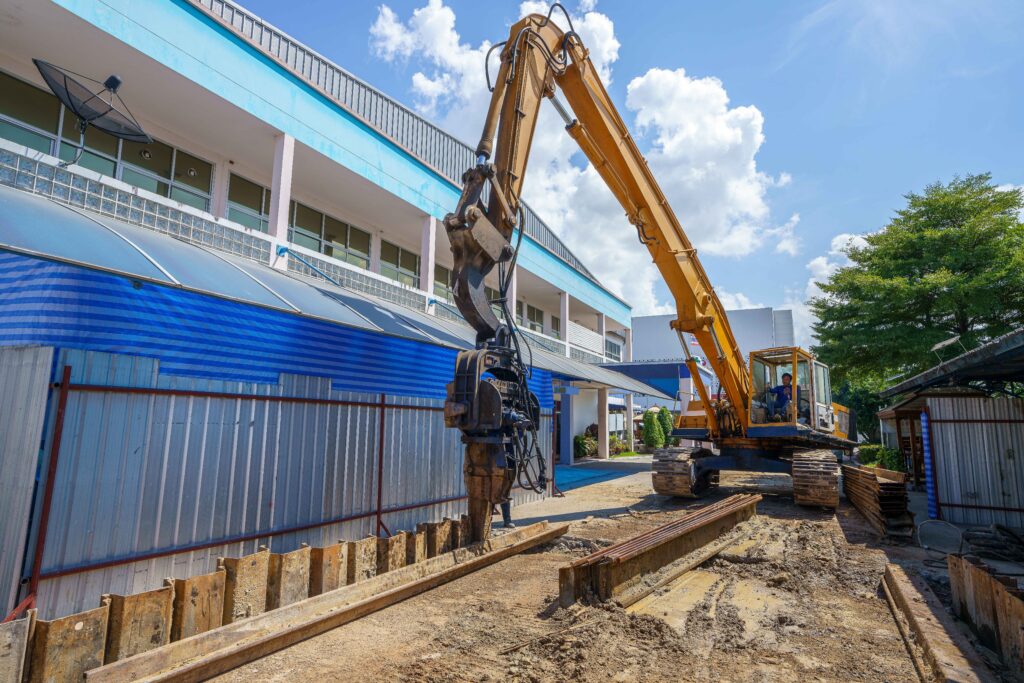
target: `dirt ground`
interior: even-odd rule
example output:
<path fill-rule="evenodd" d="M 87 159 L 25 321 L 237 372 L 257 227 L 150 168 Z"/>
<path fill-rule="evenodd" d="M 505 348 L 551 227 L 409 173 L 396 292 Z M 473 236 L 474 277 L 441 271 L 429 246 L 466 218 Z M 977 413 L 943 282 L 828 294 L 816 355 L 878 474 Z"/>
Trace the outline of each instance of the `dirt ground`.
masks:
<path fill-rule="evenodd" d="M 707 504 L 666 499 L 651 492 L 649 472 L 640 472 L 513 510 L 521 523 L 545 519 L 571 522 L 570 535 L 245 666 L 217 679 L 225 682 L 343 680 L 446 681 L 690 681 L 753 682 L 796 681 L 918 681 L 917 675 L 878 587 L 888 552 L 910 556 L 912 550 L 884 545 L 853 508 L 844 503 L 836 514 L 793 506 L 787 477 L 723 473 L 722 487 L 710 500 L 757 488 L 764 496 L 757 517 L 734 530 L 736 545 L 630 608 L 574 606 L 565 610 L 557 606 L 558 568 L 572 559 L 680 516 L 686 509 Z"/>

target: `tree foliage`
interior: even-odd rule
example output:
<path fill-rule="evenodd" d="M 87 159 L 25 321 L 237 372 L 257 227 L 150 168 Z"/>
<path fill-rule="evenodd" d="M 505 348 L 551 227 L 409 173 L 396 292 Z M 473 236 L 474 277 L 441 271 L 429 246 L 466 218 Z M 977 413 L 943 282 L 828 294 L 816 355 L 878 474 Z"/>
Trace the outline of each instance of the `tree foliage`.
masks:
<path fill-rule="evenodd" d="M 667 407 L 662 406 L 659 411 L 657 417 L 663 433 L 666 442 L 669 442 L 674 426 L 671 412 Z"/>
<path fill-rule="evenodd" d="M 644 412 L 643 421 L 643 441 L 645 446 L 649 448 L 660 448 L 664 446 L 665 442 L 665 436 L 656 412 L 651 410 Z"/>
<path fill-rule="evenodd" d="M 846 249 L 851 264 L 834 272 L 826 283 L 819 283 L 823 295 L 810 301 L 816 317 L 817 354 L 833 368 L 833 383 L 847 386 L 853 396 L 875 386 L 890 374 L 919 372 L 937 362 L 930 347 L 957 334 L 968 349 L 1024 324 L 1024 192 L 1018 189 L 997 189 L 988 173 L 931 185 L 921 193 L 906 194 L 907 203 L 881 231 L 864 236 L 867 244 Z"/>

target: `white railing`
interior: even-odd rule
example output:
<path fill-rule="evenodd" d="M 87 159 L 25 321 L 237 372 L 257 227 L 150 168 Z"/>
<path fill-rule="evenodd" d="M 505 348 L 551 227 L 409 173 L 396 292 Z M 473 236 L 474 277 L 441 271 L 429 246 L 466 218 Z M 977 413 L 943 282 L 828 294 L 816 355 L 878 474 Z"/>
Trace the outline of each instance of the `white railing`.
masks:
<path fill-rule="evenodd" d="M 567 338 L 570 344 L 601 356 L 604 356 L 604 338 L 597 332 L 589 329 L 572 321 L 567 321 Z"/>

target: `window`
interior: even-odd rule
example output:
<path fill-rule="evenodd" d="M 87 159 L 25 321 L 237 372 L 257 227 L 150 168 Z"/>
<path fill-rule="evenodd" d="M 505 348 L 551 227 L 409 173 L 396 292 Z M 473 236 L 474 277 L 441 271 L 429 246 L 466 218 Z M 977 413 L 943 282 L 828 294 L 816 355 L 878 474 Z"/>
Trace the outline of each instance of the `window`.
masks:
<path fill-rule="evenodd" d="M 269 232 L 270 190 L 233 173 L 229 177 L 228 203 L 227 218 L 244 226 L 264 233 Z"/>
<path fill-rule="evenodd" d="M 453 284 L 452 280 L 453 272 L 452 270 L 440 265 L 435 265 L 434 276 L 433 292 L 436 297 L 450 303 L 454 301 L 453 296 Z"/>
<path fill-rule="evenodd" d="M 524 325 L 524 309 L 523 302 L 517 300 L 515 303 L 515 321 L 517 325 L 522 326 Z"/>
<path fill-rule="evenodd" d="M 208 210 L 212 185 L 212 164 L 156 140 L 150 145 L 120 140 L 91 127 L 85 132 L 83 152 L 78 165 L 202 210 Z M 77 118 L 50 93 L 0 71 L 0 136 L 38 151 L 58 157 L 66 161 L 74 158 L 81 138 Z"/>
<path fill-rule="evenodd" d="M 616 361 L 621 361 L 621 346 L 609 339 L 605 339 L 605 355 L 610 358 Z"/>
<path fill-rule="evenodd" d="M 404 284 L 414 287 L 419 287 L 419 270 L 420 260 L 418 255 L 388 242 L 384 241 L 381 244 L 381 274 Z"/>
<path fill-rule="evenodd" d="M 350 264 L 365 269 L 369 269 L 369 257 L 371 237 L 369 232 L 364 231 L 356 227 L 325 215 L 323 246 L 323 253 Z"/>
<path fill-rule="evenodd" d="M 292 201 L 289 208 L 289 240 L 295 244 L 324 254 L 364 269 L 369 267 L 370 234 L 335 218 L 303 204 Z"/>
<path fill-rule="evenodd" d="M 542 310 L 531 305 L 526 305 L 527 319 L 526 326 L 532 331 L 539 332 L 543 332 L 543 320 L 544 314 Z"/>
<path fill-rule="evenodd" d="M 556 338 L 561 339 L 560 318 L 556 316 L 551 316 L 551 336 Z"/>
<path fill-rule="evenodd" d="M 16 78 L 0 72 L 0 136 L 38 151 L 48 154 L 52 153 L 52 142 L 57 134 L 62 106 L 58 100 L 49 93 Z"/>

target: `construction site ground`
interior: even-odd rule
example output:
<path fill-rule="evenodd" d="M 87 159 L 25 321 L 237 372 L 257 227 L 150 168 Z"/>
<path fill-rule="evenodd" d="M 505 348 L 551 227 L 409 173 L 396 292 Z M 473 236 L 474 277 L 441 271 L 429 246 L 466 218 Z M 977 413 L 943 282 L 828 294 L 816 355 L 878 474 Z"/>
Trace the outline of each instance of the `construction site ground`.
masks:
<path fill-rule="evenodd" d="M 440 681 L 707 681 L 712 682 L 813 681 L 919 681 L 878 584 L 887 561 L 919 564 L 924 554 L 917 548 L 885 544 L 845 500 L 836 513 L 794 506 L 788 476 L 723 473 L 721 489 L 701 501 L 672 500 L 652 493 L 649 458 L 630 463 L 606 463 L 617 470 L 616 477 L 570 490 L 566 495 L 513 509 L 518 524 L 541 520 L 572 522 L 567 536 L 235 670 L 217 679 L 224 682 L 347 680 Z M 558 568 L 609 543 L 619 541 L 683 515 L 685 511 L 738 492 L 761 491 L 758 516 L 733 530 L 737 544 L 627 610 L 612 606 L 558 607 Z"/>

